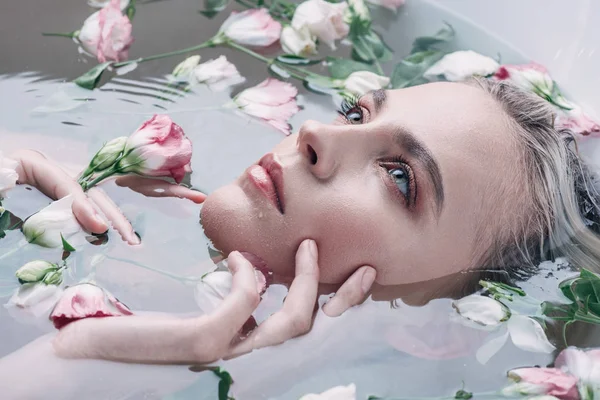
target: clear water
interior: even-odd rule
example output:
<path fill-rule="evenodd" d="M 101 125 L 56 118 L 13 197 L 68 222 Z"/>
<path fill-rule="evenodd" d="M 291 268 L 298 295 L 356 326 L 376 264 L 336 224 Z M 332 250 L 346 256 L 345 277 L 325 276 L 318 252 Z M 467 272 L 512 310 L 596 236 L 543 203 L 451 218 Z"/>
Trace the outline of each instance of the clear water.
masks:
<path fill-rule="evenodd" d="M 163 78 L 183 57 L 150 62 L 90 93 L 67 82 L 90 68 L 92 61 L 77 53 L 77 45 L 65 38 L 42 38 L 39 32 L 75 30 L 91 11 L 82 0 L 62 1 L 60 5 L 32 0 L 0 3 L 0 148 L 5 154 L 22 147 L 33 147 L 75 171 L 83 167 L 99 146 L 110 138 L 129 134 L 154 113 L 169 113 L 194 142 L 192 185 L 208 192 L 229 181 L 283 138 L 279 132 L 227 110 L 204 110 L 227 102 L 228 94 L 216 94 L 199 87 L 188 93 L 168 86 Z M 295 399 L 305 393 L 322 391 L 332 386 L 356 382 L 360 399 L 370 394 L 408 396 L 448 395 L 460 388 L 463 381 L 471 391 L 491 391 L 504 386 L 506 370 L 523 365 L 545 365 L 552 361 L 552 356 L 523 352 L 509 343 L 483 367 L 475 358 L 475 350 L 493 336 L 450 322 L 450 300 L 440 298 L 421 308 L 370 301 L 334 320 L 318 314 L 312 333 L 278 347 L 265 349 L 221 364 L 234 378 L 233 394 L 239 399 Z M 199 312 L 194 299 L 193 280 L 213 267 L 198 220 L 199 206 L 177 199 L 149 199 L 108 182 L 104 187 L 143 238 L 143 245 L 131 249 L 112 231 L 106 246 L 89 245 L 69 258 L 69 283 L 91 276 L 134 310 L 183 314 Z M 49 321 L 32 319 L 0 307 L 0 358 L 0 387 L 34 389 L 35 398 L 70 399 L 216 399 L 217 381 L 212 374 L 193 372 L 184 367 L 127 365 L 97 361 L 70 361 L 53 358 L 46 334 L 54 331 Z M 397 15 L 381 11 L 373 17 L 398 57 L 407 53 L 413 37 L 434 32 L 446 21 L 457 29 L 456 49 L 472 49 L 491 55 L 500 54 L 504 62 L 523 62 L 526 58 L 495 37 L 446 10 L 439 9 L 424 1 L 413 0 Z M 134 24 L 135 41 L 130 58 L 191 46 L 209 37 L 217 30 L 226 13 L 210 21 L 199 15 L 197 1 L 174 0 L 140 2 Z M 60 259 L 60 250 L 46 250 L 31 246 L 3 261 L 0 270 L 0 302 L 5 303 L 15 287 L 14 271 L 31 258 Z M 305 109 L 291 120 L 296 130 L 304 119 L 332 120 L 335 106 L 330 98 L 301 91 L 300 100 Z M 48 199 L 31 188 L 17 187 L 3 205 L 23 219 L 49 203 Z M 250 87 L 266 77 L 264 65 L 224 48 L 202 50 L 204 61 L 224 53 L 238 67 Z M 523 288 L 541 298 L 552 298 L 558 280 L 573 272 L 544 270 Z M 260 321 L 282 302 L 287 289 L 275 284 L 268 290 L 257 316 Z M 15 230 L 0 241 L 0 255 L 13 248 L 23 236 Z M 573 341 L 590 344 L 591 331 L 582 331 Z"/>

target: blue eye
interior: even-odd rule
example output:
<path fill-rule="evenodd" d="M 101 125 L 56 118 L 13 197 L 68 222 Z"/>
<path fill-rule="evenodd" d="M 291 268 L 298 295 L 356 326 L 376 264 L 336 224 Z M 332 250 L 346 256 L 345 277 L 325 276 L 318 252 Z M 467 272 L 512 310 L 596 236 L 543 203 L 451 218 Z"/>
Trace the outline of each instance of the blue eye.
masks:
<path fill-rule="evenodd" d="M 393 168 L 388 171 L 389 174 L 394 181 L 398 188 L 404 196 L 408 199 L 410 199 L 410 178 L 408 172 L 403 168 Z"/>

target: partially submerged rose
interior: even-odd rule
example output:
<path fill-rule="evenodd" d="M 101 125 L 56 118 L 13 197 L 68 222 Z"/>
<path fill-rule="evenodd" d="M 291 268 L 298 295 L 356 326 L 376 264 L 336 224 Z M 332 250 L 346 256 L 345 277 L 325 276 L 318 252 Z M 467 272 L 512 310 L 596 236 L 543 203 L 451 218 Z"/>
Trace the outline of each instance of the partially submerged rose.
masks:
<path fill-rule="evenodd" d="M 37 318 L 42 316 L 47 317 L 50 310 L 56 303 L 62 293 L 62 289 L 58 286 L 54 285 L 47 285 L 43 283 L 27 283 L 20 286 L 10 299 L 5 306 L 11 314 L 24 314 Z"/>
<path fill-rule="evenodd" d="M 7 192 L 11 189 L 15 187 L 18 177 L 16 170 L 18 165 L 17 161 L 11 159 L 3 156 L 2 152 L 0 150 L 0 199 L 5 198 Z"/>
<path fill-rule="evenodd" d="M 543 328 L 538 321 L 528 316 L 513 313 L 502 303 L 489 297 L 478 295 L 471 295 L 453 302 L 453 306 L 460 317 L 459 322 L 468 322 L 468 326 L 489 331 L 496 330 L 502 332 L 500 336 L 495 337 L 485 343 L 477 350 L 476 357 L 479 362 L 484 364 L 503 347 L 509 337 L 515 346 L 526 351 L 544 353 L 550 353 L 556 349 L 548 340 Z"/>
<path fill-rule="evenodd" d="M 305 57 L 316 53 L 316 37 L 313 37 L 307 26 L 303 26 L 299 29 L 296 29 L 288 25 L 283 28 L 280 39 L 281 46 L 286 53 Z"/>
<path fill-rule="evenodd" d="M 508 375 L 515 383 L 503 389 L 501 392 L 505 397 L 511 397 L 521 395 L 545 395 L 552 396 L 564 400 L 579 400 L 579 395 L 577 387 L 578 379 L 575 377 L 555 368 L 519 368 L 509 371 Z"/>
<path fill-rule="evenodd" d="M 108 61 L 122 61 L 128 59 L 128 52 L 129 48 L 133 42 L 132 31 L 132 26 L 128 17 L 122 13 L 121 8 L 120 0 L 112 0 L 109 4 L 86 19 L 78 35 L 78 39 L 86 51 L 95 56 L 100 63 Z"/>
<path fill-rule="evenodd" d="M 311 36 L 326 44 L 333 50 L 336 48 L 335 41 L 345 38 L 348 34 L 350 29 L 348 24 L 343 17 L 349 8 L 347 2 L 331 3 L 324 0 L 308 0 L 299 4 L 294 13 L 290 26 L 298 32 L 302 32 L 305 28 Z"/>
<path fill-rule="evenodd" d="M 554 365 L 562 371 L 571 375 L 578 379 L 579 383 L 579 392 L 588 396 L 583 398 L 600 398 L 600 349 L 596 349 L 584 350 L 573 347 L 568 347 L 559 354 L 556 359 Z"/>
<path fill-rule="evenodd" d="M 205 84 L 213 91 L 222 91 L 234 85 L 245 82 L 245 78 L 241 76 L 235 65 L 228 61 L 225 56 L 221 55 L 217 59 L 213 59 L 198 65 L 193 69 L 192 74 L 193 77 L 197 82 Z"/>
<path fill-rule="evenodd" d="M 249 115 L 260 119 L 286 134 L 290 134 L 291 129 L 288 120 L 300 110 L 295 99 L 298 92 L 294 86 L 288 83 L 272 78 L 269 78 L 258 85 L 245 90 L 238 94 L 233 100 L 233 104 L 243 112 Z"/>
<path fill-rule="evenodd" d="M 87 318 L 111 317 L 132 315 L 134 314 L 128 308 L 109 293 L 103 289 L 91 283 L 83 283 L 66 288 L 49 316 L 57 330 L 72 322 L 80 319 Z"/>
<path fill-rule="evenodd" d="M 119 173 L 135 173 L 143 176 L 158 177 L 172 177 L 178 184 L 182 181 L 186 173 L 191 171 L 192 143 L 185 135 L 181 127 L 173 122 L 168 115 L 155 115 L 145 123 L 128 138 L 123 152 L 124 157 L 120 159 L 116 167 Z"/>
<path fill-rule="evenodd" d="M 221 35 L 239 44 L 258 47 L 266 47 L 271 45 L 279 39 L 281 32 L 281 24 L 272 18 L 266 8 L 257 8 L 248 10 L 241 12 L 232 12 L 230 16 L 224 21 L 219 31 Z"/>
<path fill-rule="evenodd" d="M 494 74 L 500 66 L 494 59 L 475 52 L 470 50 L 465 51 L 457 51 L 446 55 L 427 70 L 424 74 L 425 79 L 433 80 L 442 75 L 447 81 L 462 81 L 474 76 L 488 76 Z"/>
<path fill-rule="evenodd" d="M 73 196 L 69 195 L 52 203 L 37 213 L 28 218 L 24 223 L 22 227 L 22 231 L 28 242 L 50 248 L 62 247 L 62 240 L 61 236 L 67 240 L 76 235 L 82 237 L 84 232 L 82 228 L 72 212 Z"/>
<path fill-rule="evenodd" d="M 200 55 L 194 55 L 187 58 L 181 62 L 174 68 L 172 73 L 172 77 L 178 80 L 184 81 L 188 81 L 192 75 L 194 68 L 199 64 L 201 57 Z"/>
<path fill-rule="evenodd" d="M 390 78 L 368 71 L 357 71 L 350 74 L 343 83 L 344 89 L 358 96 L 364 95 L 370 91 L 381 89 L 387 87 L 390 82 Z"/>

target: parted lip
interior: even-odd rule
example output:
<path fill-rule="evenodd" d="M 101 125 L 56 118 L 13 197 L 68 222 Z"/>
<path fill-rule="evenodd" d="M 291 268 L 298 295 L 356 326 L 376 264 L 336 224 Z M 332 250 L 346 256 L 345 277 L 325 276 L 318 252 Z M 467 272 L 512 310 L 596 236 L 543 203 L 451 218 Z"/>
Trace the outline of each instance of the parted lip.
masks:
<path fill-rule="evenodd" d="M 275 195 L 277 203 L 278 208 L 281 214 L 285 213 L 284 181 L 283 176 L 283 169 L 276 157 L 273 153 L 268 153 L 259 160 L 258 165 L 265 169 L 266 172 L 271 179 L 273 183 L 275 190 Z"/>

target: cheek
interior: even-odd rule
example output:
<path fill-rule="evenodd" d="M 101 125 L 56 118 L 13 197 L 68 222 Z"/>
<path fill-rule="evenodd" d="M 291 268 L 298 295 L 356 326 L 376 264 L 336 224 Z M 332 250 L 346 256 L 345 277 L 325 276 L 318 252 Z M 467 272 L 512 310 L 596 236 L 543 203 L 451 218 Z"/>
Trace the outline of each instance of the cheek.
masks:
<path fill-rule="evenodd" d="M 374 198 L 370 201 L 364 197 L 360 199 L 335 198 L 327 205 L 322 203 L 318 217 L 314 219 L 313 223 L 317 230 L 314 237 L 319 247 L 320 276 L 323 283 L 340 283 L 358 268 L 364 265 L 370 265 L 376 268 L 382 255 L 385 250 L 383 245 L 386 228 L 386 221 L 381 219 L 378 207 L 382 206 L 381 201 Z"/>

